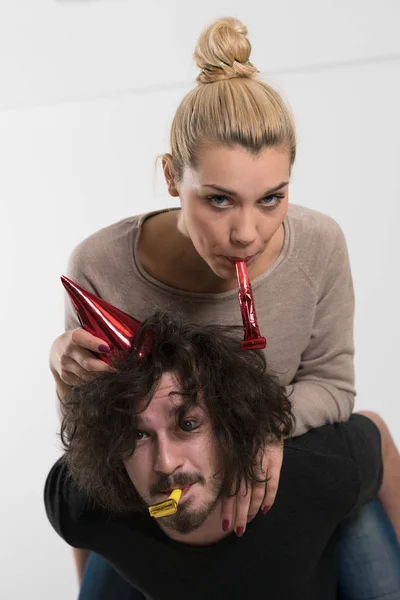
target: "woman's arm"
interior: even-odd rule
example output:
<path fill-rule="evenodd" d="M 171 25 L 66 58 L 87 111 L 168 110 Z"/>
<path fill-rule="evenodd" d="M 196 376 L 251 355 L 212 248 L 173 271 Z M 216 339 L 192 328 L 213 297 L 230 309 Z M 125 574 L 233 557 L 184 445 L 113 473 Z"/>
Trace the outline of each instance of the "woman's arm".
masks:
<path fill-rule="evenodd" d="M 313 428 L 326 424 L 348 420 L 353 410 L 355 397 L 354 376 L 354 342 L 353 335 L 354 313 L 354 292 L 350 265 L 344 234 L 340 230 L 334 250 L 327 261 L 317 290 L 316 307 L 312 334 L 308 346 L 302 355 L 299 368 L 292 384 L 286 387 L 286 391 L 291 399 L 296 420 L 294 436 L 298 436 Z"/>

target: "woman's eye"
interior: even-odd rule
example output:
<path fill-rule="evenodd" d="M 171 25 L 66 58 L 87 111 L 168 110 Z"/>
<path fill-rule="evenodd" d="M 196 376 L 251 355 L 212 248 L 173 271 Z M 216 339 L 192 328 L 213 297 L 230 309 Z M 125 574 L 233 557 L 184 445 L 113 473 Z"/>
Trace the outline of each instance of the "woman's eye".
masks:
<path fill-rule="evenodd" d="M 277 194 L 270 196 L 264 198 L 263 201 L 264 206 L 271 207 L 273 207 L 279 205 L 281 201 L 284 197 L 284 195 L 275 195 Z"/>
<path fill-rule="evenodd" d="M 229 199 L 223 196 L 217 196 L 209 196 L 207 199 L 211 206 L 218 209 L 223 209 L 229 207 L 230 205 Z M 262 201 L 262 205 L 268 208 L 272 208 L 278 206 L 283 198 L 284 198 L 284 194 L 276 194 L 269 196 L 265 197 Z"/>
<path fill-rule="evenodd" d="M 229 202 L 227 198 L 223 196 L 209 196 L 207 199 L 213 207 L 218 208 L 224 208 L 228 205 L 229 205 Z M 225 204 L 226 201 L 228 204 Z"/>
<path fill-rule="evenodd" d="M 136 431 L 135 434 L 135 441 L 140 441 L 144 439 L 146 435 L 143 431 Z"/>

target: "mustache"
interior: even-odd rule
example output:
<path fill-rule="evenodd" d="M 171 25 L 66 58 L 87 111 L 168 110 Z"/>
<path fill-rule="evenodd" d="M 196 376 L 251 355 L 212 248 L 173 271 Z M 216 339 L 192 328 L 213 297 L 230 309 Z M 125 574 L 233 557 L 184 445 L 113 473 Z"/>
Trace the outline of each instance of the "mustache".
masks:
<path fill-rule="evenodd" d="M 194 483 L 198 483 L 205 484 L 205 478 L 200 474 L 182 472 L 172 476 L 174 477 L 167 476 L 160 479 L 157 484 L 152 485 L 150 488 L 150 495 L 156 495 L 160 493 L 164 493 L 171 489 L 176 488 L 183 487 Z"/>

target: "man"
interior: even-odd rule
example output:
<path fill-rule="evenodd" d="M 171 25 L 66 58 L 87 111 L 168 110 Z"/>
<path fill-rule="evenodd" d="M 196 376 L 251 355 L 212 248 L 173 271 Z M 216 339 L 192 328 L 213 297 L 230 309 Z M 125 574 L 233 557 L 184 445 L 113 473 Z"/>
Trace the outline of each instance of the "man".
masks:
<path fill-rule="evenodd" d="M 189 325 L 162 313 L 145 321 L 132 343 L 134 350 L 115 372 L 102 374 L 93 381 L 73 389 L 63 403 L 62 438 L 67 452 L 53 467 L 46 482 L 45 500 L 48 517 L 56 531 L 72 546 L 92 550 L 103 556 L 129 583 L 151 600 L 208 599 L 336 599 L 335 529 L 340 521 L 377 495 L 382 479 L 381 437 L 378 429 L 370 419 L 356 414 L 346 423 L 326 426 L 286 442 L 277 498 L 269 513 L 255 515 L 243 536 L 221 527 L 219 499 L 244 478 L 249 482 L 257 478 L 257 456 L 266 439 L 272 450 L 292 433 L 293 421 L 290 402 L 274 378 L 267 372 L 264 356 L 256 351 L 242 351 L 238 339 L 220 328 Z M 176 514 L 156 520 L 149 517 L 148 506 L 162 501 L 177 487 L 184 489 Z M 138 359 L 139 349 L 146 348 L 145 356 Z"/>

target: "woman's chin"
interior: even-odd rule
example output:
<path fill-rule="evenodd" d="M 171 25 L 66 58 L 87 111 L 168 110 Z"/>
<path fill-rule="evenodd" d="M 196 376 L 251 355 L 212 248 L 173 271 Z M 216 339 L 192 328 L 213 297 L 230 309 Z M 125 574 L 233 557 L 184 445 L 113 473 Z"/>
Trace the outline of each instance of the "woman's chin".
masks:
<path fill-rule="evenodd" d="M 236 267 L 235 262 L 225 257 L 217 257 L 213 262 L 212 269 L 217 276 L 223 279 L 228 280 L 236 278 Z"/>
<path fill-rule="evenodd" d="M 236 273 L 235 268 L 229 267 L 230 266 L 224 267 L 220 265 L 222 264 L 213 263 L 211 265 L 209 264 L 210 268 L 215 275 L 220 279 L 224 280 L 225 281 L 234 280 L 236 277 Z"/>

